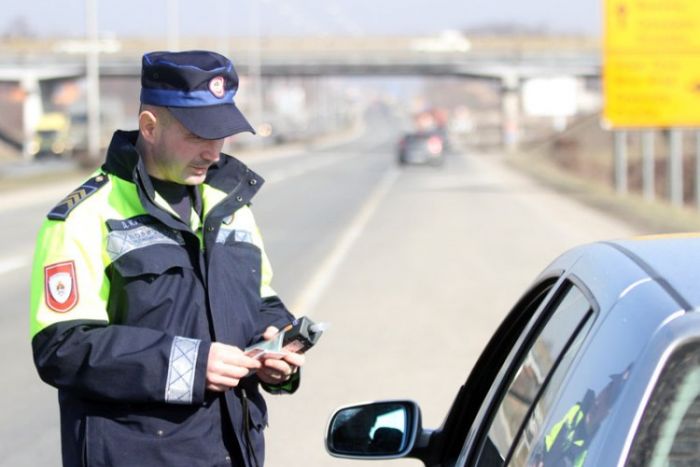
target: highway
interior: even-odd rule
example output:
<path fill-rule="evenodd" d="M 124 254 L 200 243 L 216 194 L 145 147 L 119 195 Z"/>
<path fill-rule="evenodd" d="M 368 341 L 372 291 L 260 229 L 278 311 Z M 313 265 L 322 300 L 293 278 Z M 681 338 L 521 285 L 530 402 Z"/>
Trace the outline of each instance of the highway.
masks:
<path fill-rule="evenodd" d="M 389 398 L 411 398 L 422 405 L 424 427 L 439 426 L 455 395 L 492 331 L 541 269 L 565 249 L 583 242 L 636 234 L 632 227 L 541 187 L 505 166 L 500 156 L 455 150 L 442 167 L 398 167 L 395 163 L 396 122 L 388 115 L 373 114 L 359 139 L 336 146 L 318 147 L 292 153 L 244 159 L 267 180 L 253 204 L 275 271 L 274 287 L 296 315 L 308 315 L 331 326 L 315 349 L 309 352 L 300 390 L 293 396 L 268 396 L 269 412 L 267 467 L 309 467 L 353 464 L 328 457 L 322 444 L 328 416 L 335 407 L 353 402 Z M 43 216 L 61 197 L 79 184 L 78 180 L 62 180 L 0 194 L 0 294 L 3 304 L 0 319 L 0 362 L 4 374 L 0 388 L 0 466 L 15 467 L 60 465 L 58 412 L 55 390 L 40 382 L 33 367 L 28 334 L 28 290 L 33 239 Z M 420 465 L 415 461 L 374 462 L 372 466 Z"/>

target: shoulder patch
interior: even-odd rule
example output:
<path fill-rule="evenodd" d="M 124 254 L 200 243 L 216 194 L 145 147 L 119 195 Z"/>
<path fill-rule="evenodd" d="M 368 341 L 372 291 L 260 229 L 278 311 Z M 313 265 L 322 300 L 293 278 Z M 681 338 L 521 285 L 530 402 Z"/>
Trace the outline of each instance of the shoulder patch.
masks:
<path fill-rule="evenodd" d="M 99 174 L 89 179 L 76 189 L 69 194 L 62 200 L 48 213 L 47 217 L 52 220 L 65 220 L 74 208 L 87 198 L 93 194 L 108 182 L 108 177 L 103 174 Z"/>

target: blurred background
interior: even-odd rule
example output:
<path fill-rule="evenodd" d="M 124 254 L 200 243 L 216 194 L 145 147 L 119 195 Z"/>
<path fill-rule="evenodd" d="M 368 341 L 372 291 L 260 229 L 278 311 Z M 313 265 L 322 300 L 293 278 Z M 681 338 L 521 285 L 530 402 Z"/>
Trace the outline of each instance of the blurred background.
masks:
<path fill-rule="evenodd" d="M 352 126 L 369 105 L 382 105 L 406 118 L 407 130 L 420 126 L 443 126 L 458 138 L 480 146 L 505 145 L 511 149 L 564 130 L 569 121 L 600 111 L 600 4 L 585 1 L 567 7 L 566 13 L 558 12 L 554 0 L 540 0 L 534 5 L 508 4 L 480 1 L 458 6 L 449 1 L 359 2 L 243 1 L 213 0 L 201 3 L 170 0 L 150 2 L 65 0 L 9 6 L 0 23 L 2 69 L 0 103 L 4 116 L 0 132 L 2 159 L 74 159 L 85 164 L 97 164 L 114 128 L 134 127 L 138 105 L 140 57 L 145 50 L 211 49 L 232 57 L 242 78 L 241 91 L 235 99 L 259 130 L 259 137 L 236 137 L 234 146 L 273 145 L 298 140 L 307 140 Z"/>
<path fill-rule="evenodd" d="M 40 382 L 32 366 L 27 320 L 29 278 L 34 236 L 47 211 L 100 165 L 114 129 L 136 129 L 141 54 L 154 50 L 210 49 L 231 57 L 242 80 L 235 101 L 258 132 L 229 137 L 224 150 L 242 159 L 268 181 L 253 205 L 276 271 L 275 287 L 295 313 L 331 323 L 331 329 L 309 356 L 301 391 L 292 398 L 270 398 L 268 466 L 322 466 L 349 463 L 329 458 L 322 447 L 326 420 L 335 406 L 368 399 L 411 398 L 422 404 L 425 426 L 438 427 L 458 389 L 494 328 L 543 267 L 565 249 L 583 242 L 630 235 L 698 230 L 700 148 L 693 109 L 676 118 L 659 111 L 682 101 L 694 109 L 700 74 L 695 66 L 700 47 L 692 36 L 700 25 L 700 16 L 690 1 L 679 0 L 675 18 L 656 3 L 637 0 L 529 0 L 400 0 L 204 0 L 193 2 L 182 0 L 58 0 L 5 3 L 0 21 L 0 169 L 0 292 L 4 298 L 0 360 L 7 373 L 0 387 L 0 466 L 60 465 L 56 391 Z M 644 41 L 660 44 L 661 49 L 639 48 Z M 684 47 L 663 48 L 680 40 Z"/>

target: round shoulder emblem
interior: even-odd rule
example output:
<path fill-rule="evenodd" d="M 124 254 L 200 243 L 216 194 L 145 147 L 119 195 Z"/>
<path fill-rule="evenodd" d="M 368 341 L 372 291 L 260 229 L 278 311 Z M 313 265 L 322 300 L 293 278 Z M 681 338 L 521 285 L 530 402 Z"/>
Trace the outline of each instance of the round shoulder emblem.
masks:
<path fill-rule="evenodd" d="M 223 76 L 216 76 L 210 80 L 209 85 L 209 90 L 215 97 L 220 98 L 224 97 L 225 93 L 225 82 Z"/>

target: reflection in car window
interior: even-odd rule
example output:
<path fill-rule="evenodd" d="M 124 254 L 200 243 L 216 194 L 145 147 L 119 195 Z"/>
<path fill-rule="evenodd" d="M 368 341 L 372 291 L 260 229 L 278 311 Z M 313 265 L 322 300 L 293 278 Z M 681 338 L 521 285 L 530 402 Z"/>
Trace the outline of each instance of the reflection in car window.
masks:
<path fill-rule="evenodd" d="M 544 420 L 546 416 L 551 410 L 558 389 L 562 384 L 568 369 L 594 320 L 588 319 L 581 328 L 576 337 L 564 354 L 559 365 L 552 375 L 548 384 L 531 413 L 524 430 L 519 439 L 515 450 L 510 462 L 511 465 L 525 465 L 529 455 L 538 449 L 542 449 L 542 446 L 532 446 L 536 439 L 541 439 Z M 532 455 L 533 460 L 526 464 L 541 467 L 542 452 Z M 579 412 L 571 409 L 563 419 L 568 420 L 578 421 Z M 561 428 L 565 424 L 559 423 L 555 429 L 549 431 L 560 433 L 565 436 Z"/>
<path fill-rule="evenodd" d="M 669 360 L 661 374 L 643 416 L 626 466 L 648 466 L 652 467 L 700 465 L 700 443 L 698 443 L 698 428 L 700 424 L 700 343 L 691 343 L 676 351 Z"/>
<path fill-rule="evenodd" d="M 502 465 L 518 434 L 520 428 L 543 385 L 576 331 L 589 314 L 591 306 L 579 289 L 571 284 L 565 294 L 551 312 L 551 316 L 525 355 L 501 402 L 492 418 L 486 439 L 479 455 L 477 466 Z"/>

